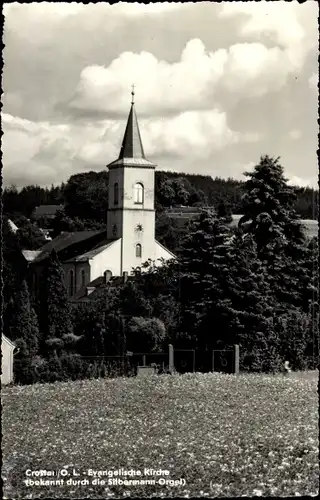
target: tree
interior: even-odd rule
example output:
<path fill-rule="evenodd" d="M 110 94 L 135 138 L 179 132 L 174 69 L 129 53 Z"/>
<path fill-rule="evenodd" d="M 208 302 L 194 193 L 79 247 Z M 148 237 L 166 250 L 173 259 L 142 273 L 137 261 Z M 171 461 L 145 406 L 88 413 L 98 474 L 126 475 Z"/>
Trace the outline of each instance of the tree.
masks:
<path fill-rule="evenodd" d="M 90 219 L 102 222 L 105 222 L 106 218 L 106 209 L 108 205 L 108 171 L 96 172 L 91 171 L 87 173 L 77 174 L 70 177 L 64 189 L 64 195 L 66 204 L 65 209 L 66 215 L 72 218 L 77 217 L 81 219 Z"/>
<path fill-rule="evenodd" d="M 159 242 L 169 249 L 174 253 L 178 249 L 180 233 L 181 231 L 176 220 L 171 218 L 164 212 L 159 212 L 161 213 L 156 213 L 156 237 Z"/>
<path fill-rule="evenodd" d="M 2 249 L 3 263 L 3 288 L 4 308 L 14 296 L 26 272 L 26 264 L 21 252 L 16 234 L 14 234 L 9 225 L 7 217 L 5 215 L 1 220 L 3 245 Z"/>
<path fill-rule="evenodd" d="M 166 330 L 162 321 L 157 318 L 132 317 L 128 322 L 127 327 L 127 349 L 138 352 L 156 352 L 161 350 L 166 337 Z"/>
<path fill-rule="evenodd" d="M 160 178 L 159 181 L 156 176 L 156 181 L 158 180 L 158 183 L 156 182 L 156 187 L 155 191 L 156 195 L 156 208 L 161 207 L 169 207 L 176 204 L 175 198 L 176 194 L 173 184 L 172 186 L 172 181 L 167 178 Z"/>
<path fill-rule="evenodd" d="M 78 352 L 83 355 L 91 357 L 109 355 L 119 355 L 119 337 L 122 332 L 122 324 L 120 314 L 120 303 L 119 299 L 120 289 L 111 288 L 108 284 L 102 286 L 95 292 L 94 300 L 90 300 L 81 307 L 73 309 L 72 316 L 72 320 L 74 327 L 74 333 L 81 338 L 78 345 Z"/>
<path fill-rule="evenodd" d="M 283 314 L 274 318 L 274 324 L 280 338 L 280 349 L 282 360 L 288 360 L 291 366 L 295 370 L 306 370 L 308 363 L 307 356 L 308 338 L 311 325 L 311 319 L 309 315 L 298 309 L 290 309 Z"/>
<path fill-rule="evenodd" d="M 71 313 L 63 277 L 64 273 L 62 266 L 54 249 L 51 253 L 44 270 L 43 281 L 43 287 L 41 295 L 41 304 L 40 308 L 41 312 L 41 331 L 43 332 L 45 344 L 42 347 L 46 352 L 45 345 L 54 351 L 62 349 L 64 345 L 64 336 L 72 334 L 73 330 L 71 319 Z"/>
<path fill-rule="evenodd" d="M 294 209 L 294 205 L 296 197 L 295 189 L 289 186 L 283 174 L 283 168 L 279 163 L 279 159 L 273 159 L 268 156 L 263 156 L 253 172 L 244 174 L 249 178 L 244 187 L 243 205 L 244 217 L 239 221 L 239 225 L 245 232 L 253 235 L 257 246 L 259 259 L 267 265 L 272 287 L 279 302 L 298 307 L 303 306 L 303 298 L 308 282 L 306 267 L 306 262 L 308 258 L 308 251 L 302 226 Z"/>
<path fill-rule="evenodd" d="M 23 280 L 15 296 L 15 300 L 11 304 L 11 309 L 12 315 L 9 328 L 8 329 L 8 334 L 9 338 L 20 342 L 22 339 L 25 344 L 26 351 L 30 357 L 34 356 L 38 351 L 39 339 L 39 333 L 38 322 L 36 314 L 30 303 L 28 287 L 26 281 Z"/>
<path fill-rule="evenodd" d="M 17 220 L 15 222 L 19 228 L 16 235 L 20 249 L 36 250 L 43 246 L 46 242 L 44 235 L 36 224 L 31 223 L 26 217 L 22 216 Z"/>
<path fill-rule="evenodd" d="M 230 206 L 229 204 L 222 201 L 218 204 L 217 209 L 217 216 L 222 219 L 223 219 L 226 224 L 227 222 L 227 224 L 232 222 L 232 215 L 231 211 Z"/>
<path fill-rule="evenodd" d="M 241 355 L 241 369 L 259 371 L 273 371 L 279 368 L 280 362 L 280 337 L 273 324 L 274 317 L 280 314 L 281 309 L 274 299 L 273 291 L 270 286 L 267 267 L 261 263 L 258 257 L 257 246 L 252 235 L 243 234 L 239 229 L 230 240 L 227 258 L 227 272 L 223 275 L 226 315 L 229 319 L 229 323 L 226 328 L 226 338 L 229 338 L 229 343 L 239 343 Z"/>
<path fill-rule="evenodd" d="M 90 230 L 101 230 L 106 228 L 105 223 L 101 222 L 91 219 L 81 219 L 78 217 L 70 217 L 65 214 L 64 210 L 59 210 L 56 215 L 51 224 L 52 230 L 52 234 L 53 238 L 59 235 L 62 231 L 67 232 L 72 232 Z"/>
<path fill-rule="evenodd" d="M 255 235 L 256 240 L 261 258 L 268 257 L 272 251 L 277 249 L 278 239 L 300 244 L 304 242 L 304 236 L 301 224 L 299 223 L 297 215 L 294 209 L 294 205 L 296 198 L 296 194 L 294 188 L 288 185 L 283 173 L 283 168 L 279 163 L 279 158 L 274 159 L 266 155 L 261 157 L 260 162 L 255 168 L 253 172 L 244 172 L 248 179 L 244 186 L 245 193 L 243 197 L 243 217 L 239 222 L 239 226 L 246 222 L 250 222 L 246 230 Z"/>
<path fill-rule="evenodd" d="M 150 316 L 157 318 L 164 323 L 167 333 L 168 338 L 177 345 L 179 335 L 180 319 L 180 278 L 179 269 L 174 259 L 162 262 L 160 267 L 150 261 L 145 268 L 143 273 L 139 272 L 135 272 L 135 285 L 143 295 L 149 302 L 151 309 Z"/>
<path fill-rule="evenodd" d="M 224 330 L 227 319 L 223 314 L 224 291 L 220 284 L 222 275 L 226 271 L 227 241 L 230 236 L 230 231 L 212 211 L 203 210 L 198 220 L 190 224 L 190 232 L 183 245 L 178 265 L 180 273 L 180 289 L 182 329 L 189 333 L 189 337 L 192 342 L 203 348 L 212 347 L 221 336 Z"/>
<path fill-rule="evenodd" d="M 139 316 L 146 317 L 150 317 L 152 310 L 151 304 L 134 282 L 129 281 L 121 288 L 119 298 L 119 312 L 122 316 L 127 317 Z"/>

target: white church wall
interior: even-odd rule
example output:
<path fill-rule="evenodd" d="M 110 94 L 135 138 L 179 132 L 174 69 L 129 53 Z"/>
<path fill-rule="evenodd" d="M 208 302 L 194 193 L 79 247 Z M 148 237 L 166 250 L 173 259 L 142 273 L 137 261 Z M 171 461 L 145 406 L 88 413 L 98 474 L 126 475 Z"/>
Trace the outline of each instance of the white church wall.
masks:
<path fill-rule="evenodd" d="M 159 260 L 157 260 L 162 258 L 166 260 L 175 259 L 176 257 L 175 255 L 168 250 L 162 245 L 159 242 L 155 241 L 155 254 L 156 264 L 160 265 L 159 264 Z"/>
<path fill-rule="evenodd" d="M 123 270 L 131 273 L 132 268 L 141 267 L 142 264 L 149 259 L 155 260 L 155 245 L 154 241 L 155 225 L 155 211 L 135 210 L 126 210 L 123 215 L 123 232 L 124 236 L 123 241 Z M 141 246 L 141 257 L 136 257 L 136 247 L 139 243 Z M 141 225 L 142 230 L 139 230 L 138 225 Z"/>
<path fill-rule="evenodd" d="M 106 270 L 110 270 L 114 276 L 120 276 L 121 239 L 115 241 L 107 248 L 89 260 L 90 268 L 90 282 L 97 278 L 103 275 Z"/>

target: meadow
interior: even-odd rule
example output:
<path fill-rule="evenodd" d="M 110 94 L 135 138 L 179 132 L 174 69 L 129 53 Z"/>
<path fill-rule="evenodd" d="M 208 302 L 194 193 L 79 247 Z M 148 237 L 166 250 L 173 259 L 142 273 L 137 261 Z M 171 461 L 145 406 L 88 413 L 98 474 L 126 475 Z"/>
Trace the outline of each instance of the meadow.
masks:
<path fill-rule="evenodd" d="M 121 498 L 125 496 L 140 497 L 175 497 L 290 496 L 317 495 L 319 486 L 318 445 L 318 409 L 317 374 L 284 376 L 250 375 L 235 376 L 209 373 L 174 376 L 167 375 L 142 378 L 101 379 L 29 386 L 13 386 L 2 389 L 2 438 L 4 493 L 5 498 Z M 167 471 L 164 480 L 185 480 L 181 483 L 157 484 L 159 476 L 155 477 L 156 484 L 117 485 L 108 483 L 111 476 L 101 475 L 94 485 L 89 470 L 102 471 L 121 469 L 145 472 L 144 468 Z M 31 471 L 52 471 L 56 476 L 41 476 L 42 480 L 64 479 L 63 484 L 37 485 L 26 486 L 25 480 L 40 480 L 39 476 L 30 476 Z M 84 484 L 67 484 L 67 480 L 80 481 Z M 151 479 L 148 475 L 137 479 Z"/>

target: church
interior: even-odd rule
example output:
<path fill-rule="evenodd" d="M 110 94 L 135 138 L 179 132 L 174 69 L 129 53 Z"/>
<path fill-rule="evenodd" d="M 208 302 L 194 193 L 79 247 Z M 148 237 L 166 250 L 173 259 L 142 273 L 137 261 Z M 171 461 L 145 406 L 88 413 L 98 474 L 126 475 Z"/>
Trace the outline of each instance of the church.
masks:
<path fill-rule="evenodd" d="M 175 255 L 158 242 L 155 238 L 155 171 L 156 165 L 147 159 L 144 152 L 134 102 L 134 91 L 132 91 L 132 102 L 118 159 L 108 165 L 109 175 L 107 218 L 107 229 L 102 231 L 63 232 L 54 239 L 36 251 L 22 251 L 32 273 L 34 286 L 37 290 L 45 262 L 54 248 L 62 264 L 65 275 L 65 283 L 70 298 L 85 292 L 90 293 L 104 277 L 120 277 L 132 274 L 133 269 L 141 268 L 142 264 L 150 259 L 156 265 L 161 265 L 162 259 L 167 260 L 174 259 Z"/>

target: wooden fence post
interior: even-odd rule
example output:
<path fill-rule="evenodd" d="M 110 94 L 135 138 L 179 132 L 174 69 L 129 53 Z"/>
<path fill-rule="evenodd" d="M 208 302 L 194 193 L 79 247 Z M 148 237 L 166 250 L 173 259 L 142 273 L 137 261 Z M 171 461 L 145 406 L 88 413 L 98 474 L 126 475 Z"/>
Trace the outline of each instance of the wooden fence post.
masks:
<path fill-rule="evenodd" d="M 169 344 L 169 371 L 172 373 L 174 370 L 174 354 L 173 345 L 171 344 Z"/>
<path fill-rule="evenodd" d="M 234 346 L 235 351 L 234 354 L 234 360 L 235 362 L 234 367 L 234 371 L 235 375 L 239 375 L 239 346 L 240 345 L 236 344 Z"/>

